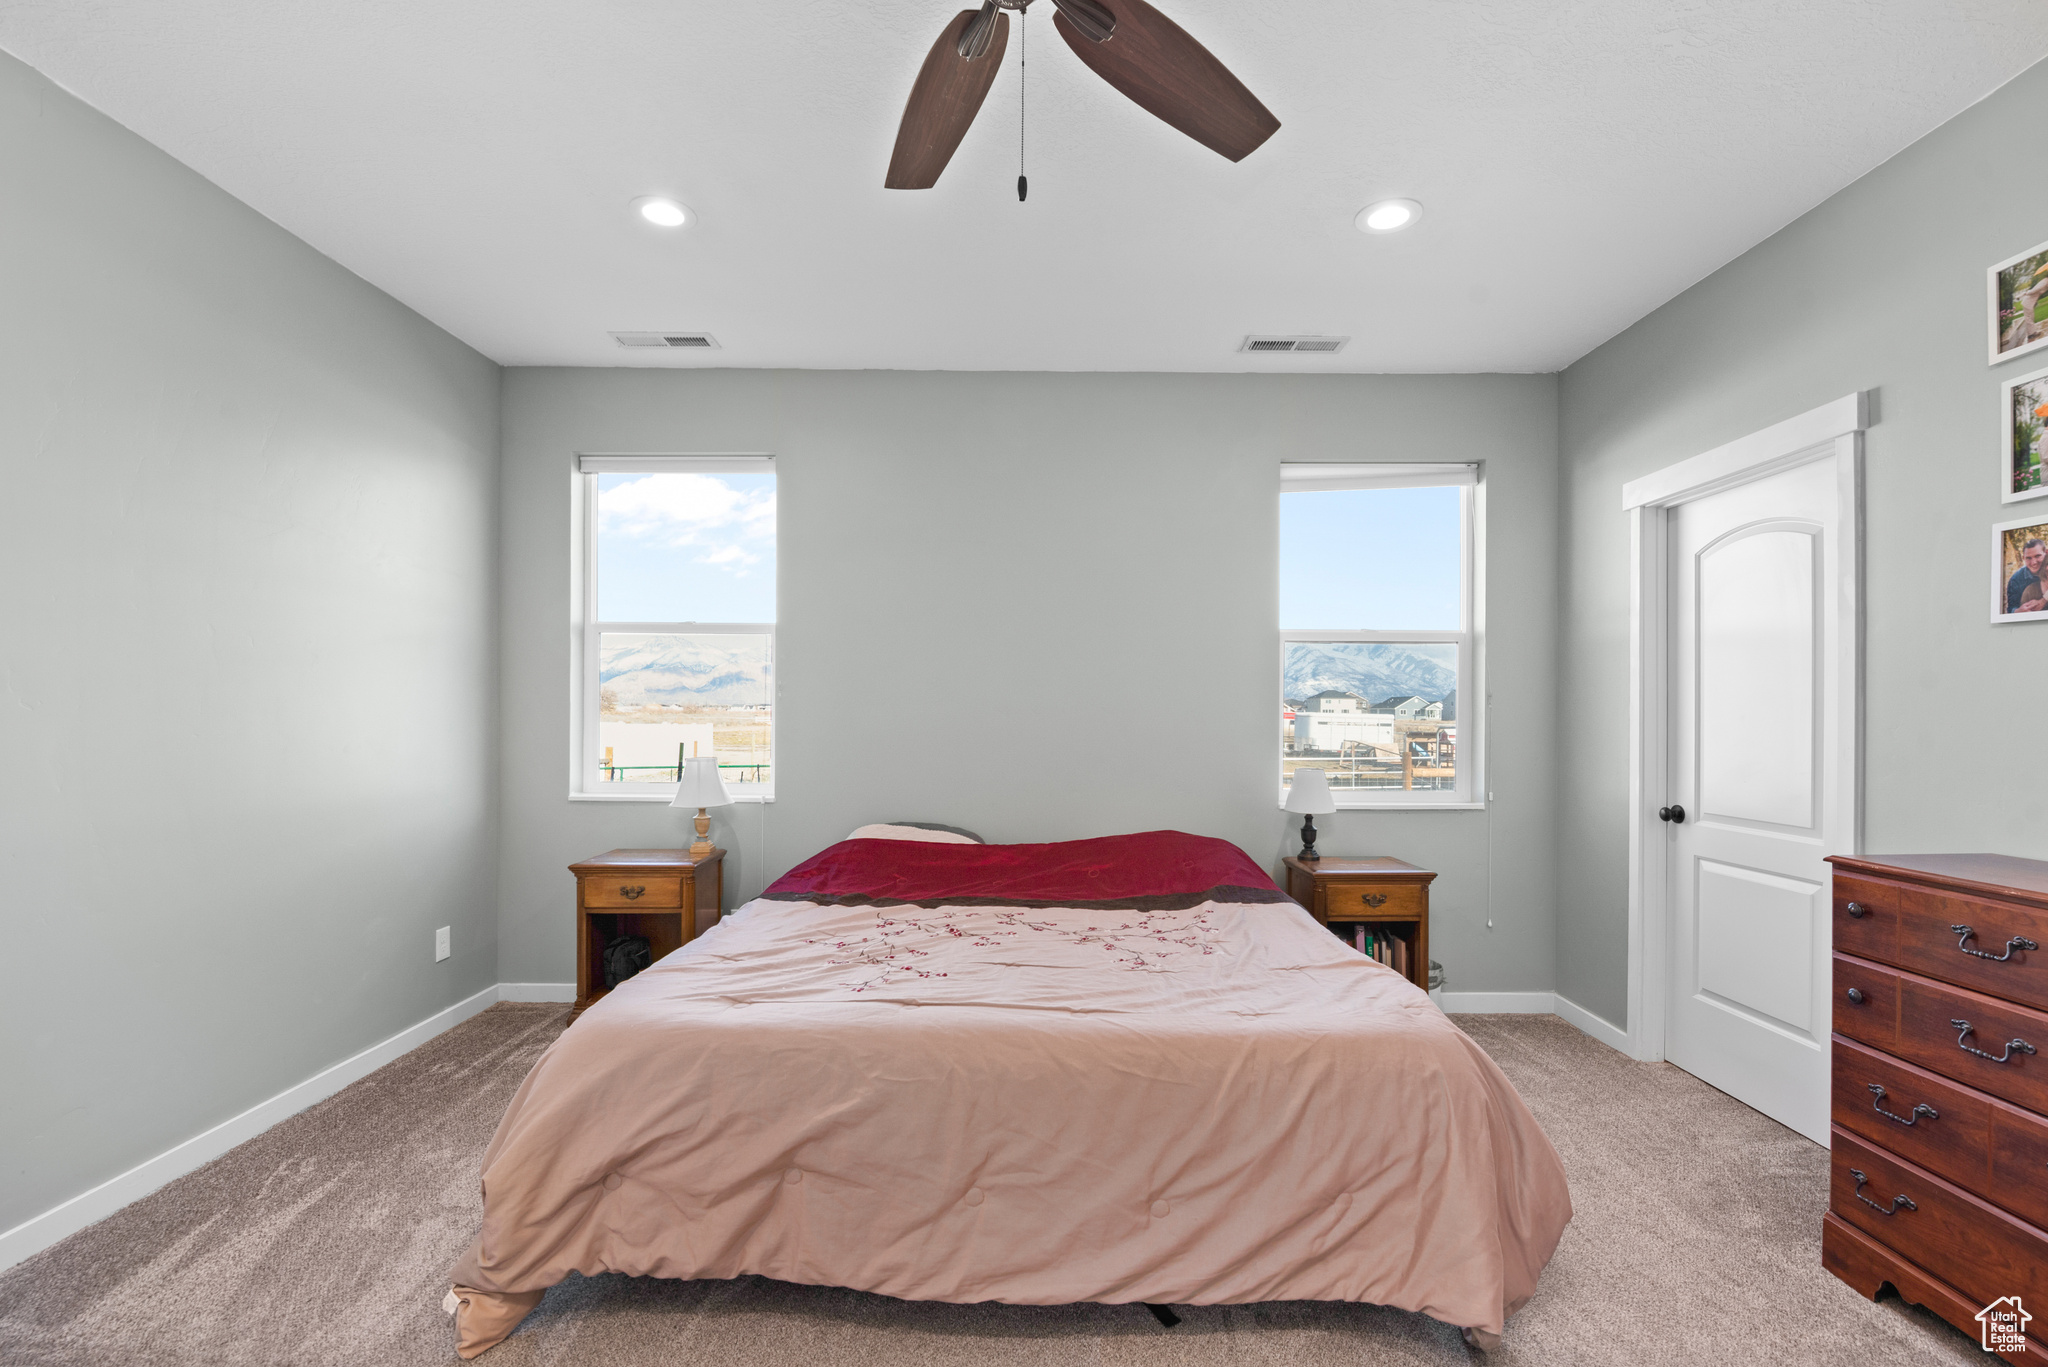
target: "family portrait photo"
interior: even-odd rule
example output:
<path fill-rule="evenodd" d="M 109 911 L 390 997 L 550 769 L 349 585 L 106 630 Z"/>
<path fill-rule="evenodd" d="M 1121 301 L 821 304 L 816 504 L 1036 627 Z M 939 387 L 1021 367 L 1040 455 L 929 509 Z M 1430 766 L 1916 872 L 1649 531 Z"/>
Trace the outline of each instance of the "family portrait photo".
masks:
<path fill-rule="evenodd" d="M 2048 620 L 2048 521 L 2005 523 L 1994 528 L 1995 594 L 1992 615 L 1993 622 L 2023 622 Z"/>
<path fill-rule="evenodd" d="M 1988 273 L 1988 293 L 1991 318 L 1990 361 L 1993 365 L 2048 346 L 2048 242 L 2043 242 L 2027 252 L 1992 267 Z"/>
<path fill-rule="evenodd" d="M 2042 370 L 2007 381 L 2002 390 L 2004 470 L 2005 478 L 2001 500 L 2009 502 L 2048 496 L 2048 486 L 2043 483 L 2042 459 L 2048 433 L 2048 370 Z"/>

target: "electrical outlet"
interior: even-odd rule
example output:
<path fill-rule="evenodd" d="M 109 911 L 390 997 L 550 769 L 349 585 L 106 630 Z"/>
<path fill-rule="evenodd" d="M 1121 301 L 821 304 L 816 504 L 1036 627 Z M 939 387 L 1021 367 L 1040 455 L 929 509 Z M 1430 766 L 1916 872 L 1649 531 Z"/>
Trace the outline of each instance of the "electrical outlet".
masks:
<path fill-rule="evenodd" d="M 451 954 L 451 928 L 446 926 L 436 929 L 435 938 L 435 962 L 448 959 Z"/>

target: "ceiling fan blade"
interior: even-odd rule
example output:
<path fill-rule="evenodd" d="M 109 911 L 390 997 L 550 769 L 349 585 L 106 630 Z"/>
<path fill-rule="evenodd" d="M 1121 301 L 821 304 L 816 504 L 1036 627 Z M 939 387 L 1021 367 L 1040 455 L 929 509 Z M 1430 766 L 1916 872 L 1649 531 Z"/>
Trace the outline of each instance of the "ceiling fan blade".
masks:
<path fill-rule="evenodd" d="M 1097 0 L 1053 0 L 1056 9 L 1068 19 L 1083 36 L 1094 42 L 1105 41 L 1114 34 L 1115 15 Z"/>
<path fill-rule="evenodd" d="M 961 57 L 960 48 L 979 12 L 965 9 L 948 26 L 928 53 L 906 104 L 884 186 L 893 189 L 925 189 L 936 183 L 983 103 L 1001 65 L 1007 41 L 1008 17 L 999 11 L 994 16 L 993 33 L 980 57 Z"/>
<path fill-rule="evenodd" d="M 984 0 L 983 5 L 964 31 L 956 47 L 959 56 L 968 59 L 980 58 L 985 54 L 993 38 L 996 28 L 996 22 L 1001 13 L 999 0 Z"/>
<path fill-rule="evenodd" d="M 1190 35 L 1144 0 L 1100 0 L 1113 16 L 1112 35 L 1096 42 L 1070 18 L 1064 5 L 1055 16 L 1055 28 L 1080 59 L 1113 87 L 1173 127 L 1236 163 L 1255 150 L 1281 126 L 1278 120 L 1229 70 Z"/>

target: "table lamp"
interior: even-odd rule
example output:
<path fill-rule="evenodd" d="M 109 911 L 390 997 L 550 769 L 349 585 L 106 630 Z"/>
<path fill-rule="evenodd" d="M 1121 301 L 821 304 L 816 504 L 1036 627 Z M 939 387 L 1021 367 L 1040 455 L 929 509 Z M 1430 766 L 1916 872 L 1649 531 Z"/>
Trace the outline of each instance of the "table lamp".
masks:
<path fill-rule="evenodd" d="M 671 807 L 683 809 L 696 808 L 695 825 L 697 839 L 689 848 L 693 860 L 711 853 L 713 847 L 708 838 L 709 820 L 707 807 L 729 804 L 732 800 L 719 775 L 716 756 L 687 758 Z"/>
<path fill-rule="evenodd" d="M 1286 811 L 1305 815 L 1301 834 L 1303 845 L 1299 858 L 1306 861 L 1317 861 L 1320 857 L 1315 848 L 1316 832 L 1313 822 L 1313 815 L 1334 813 L 1337 809 L 1328 787 L 1326 772 L 1318 768 L 1299 768 L 1293 772 L 1291 785 L 1284 807 Z"/>

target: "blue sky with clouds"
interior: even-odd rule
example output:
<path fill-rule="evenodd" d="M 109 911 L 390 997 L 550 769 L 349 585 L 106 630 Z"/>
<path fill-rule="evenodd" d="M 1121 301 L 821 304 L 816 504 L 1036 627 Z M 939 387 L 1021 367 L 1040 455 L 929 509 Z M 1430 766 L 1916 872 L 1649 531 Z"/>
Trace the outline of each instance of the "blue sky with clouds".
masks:
<path fill-rule="evenodd" d="M 776 620 L 776 495 L 774 474 L 600 474 L 598 516 L 598 616 L 608 622 L 762 623 Z"/>

